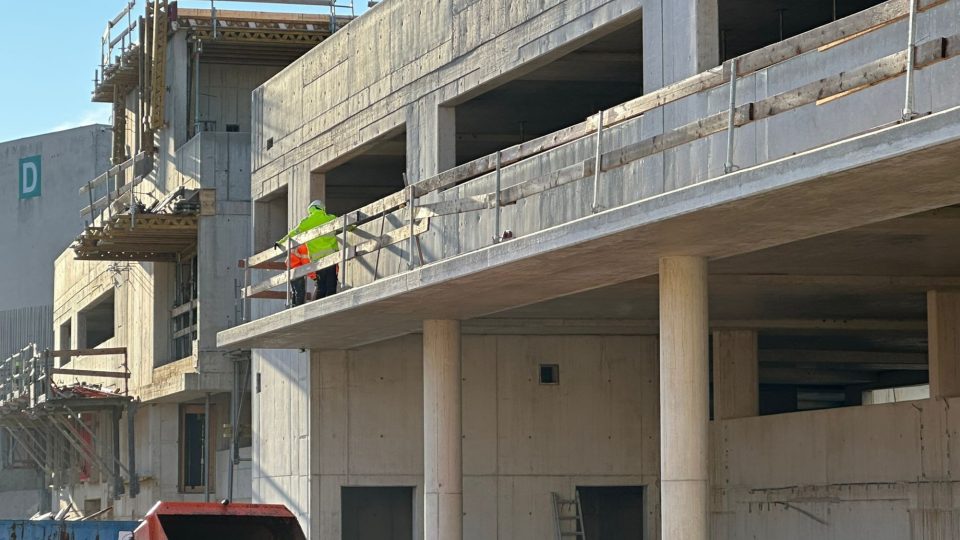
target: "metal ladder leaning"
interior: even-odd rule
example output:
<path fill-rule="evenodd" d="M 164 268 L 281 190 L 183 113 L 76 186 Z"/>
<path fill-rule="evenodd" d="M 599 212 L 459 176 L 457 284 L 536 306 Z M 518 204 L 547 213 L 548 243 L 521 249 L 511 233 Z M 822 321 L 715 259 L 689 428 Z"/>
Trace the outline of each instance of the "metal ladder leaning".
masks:
<path fill-rule="evenodd" d="M 573 499 L 563 499 L 560 494 L 552 491 L 552 495 L 556 525 L 556 540 L 563 540 L 566 538 L 576 538 L 582 540 L 586 540 L 582 509 L 578 492 L 575 490 Z"/>

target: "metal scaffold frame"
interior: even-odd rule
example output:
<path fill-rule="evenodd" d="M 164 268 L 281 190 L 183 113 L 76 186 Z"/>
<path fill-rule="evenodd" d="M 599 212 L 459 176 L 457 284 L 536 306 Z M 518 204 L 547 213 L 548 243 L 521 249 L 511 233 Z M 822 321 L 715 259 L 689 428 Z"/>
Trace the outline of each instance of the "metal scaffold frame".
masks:
<path fill-rule="evenodd" d="M 130 375 L 126 347 L 114 348 L 70 350 L 39 350 L 34 343 L 0 362 L 0 428 L 6 430 L 16 447 L 29 457 L 44 474 L 46 485 L 52 488 L 64 487 L 81 478 L 102 478 L 109 482 L 111 495 L 116 499 L 126 492 L 133 498 L 139 493 L 139 480 L 135 472 L 134 433 L 132 418 L 135 402 L 129 395 L 128 382 Z M 57 365 L 56 358 L 72 359 L 89 356 L 118 356 L 122 358 L 118 371 L 83 369 Z M 63 384 L 62 379 L 70 376 L 123 381 L 114 392 L 106 392 L 96 385 L 83 383 Z M 125 412 L 127 416 L 128 459 L 126 465 L 121 459 L 120 443 L 121 415 Z M 104 436 L 112 439 L 109 449 L 98 441 Z"/>

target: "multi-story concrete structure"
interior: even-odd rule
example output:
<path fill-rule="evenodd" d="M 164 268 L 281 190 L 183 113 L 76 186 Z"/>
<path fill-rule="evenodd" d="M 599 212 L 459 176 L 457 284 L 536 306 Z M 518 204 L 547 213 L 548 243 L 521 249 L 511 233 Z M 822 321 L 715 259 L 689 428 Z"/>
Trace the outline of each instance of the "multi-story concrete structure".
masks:
<path fill-rule="evenodd" d="M 103 58 L 93 92 L 93 101 L 113 103 L 112 167 L 101 175 L 88 170 L 81 190 L 72 195 L 84 208 L 69 213 L 76 241 L 55 259 L 53 294 L 53 343 L 62 352 L 51 369 L 69 370 L 57 379 L 65 383 L 83 376 L 84 382 L 125 391 L 136 405 L 115 422 L 101 422 L 91 429 L 91 446 L 112 448 L 103 463 L 71 477 L 69 470 L 51 473 L 68 479 L 55 482 L 54 505 L 91 511 L 112 507 L 113 518 L 139 518 L 158 500 L 250 499 L 249 431 L 249 359 L 215 345 L 216 332 L 235 324 L 239 315 L 237 263 L 250 252 L 250 137 L 252 118 L 250 92 L 349 20 L 332 20 L 331 15 L 183 9 L 165 0 L 148 1 L 142 16 L 133 11 L 132 2 L 108 23 L 102 42 Z M 122 360 L 129 373 L 126 386 L 97 375 L 117 369 Z M 118 354 L 79 354 L 91 350 Z"/>
<path fill-rule="evenodd" d="M 109 126 L 91 125 L 82 127 L 0 143 L 0 179 L 5 195 L 0 201 L 0 247 L 5 255 L 0 260 L 0 358 L 8 358 L 29 342 L 45 348 L 52 346 L 53 268 L 50 262 L 70 244 L 83 222 L 78 212 L 82 205 L 75 194 L 85 178 L 98 175 L 107 168 L 111 138 Z M 0 430 L 0 497 L 6 502 L 0 506 L 0 518 L 27 518 L 43 507 L 41 475 L 30 458 L 18 448 L 5 429 Z"/>
<path fill-rule="evenodd" d="M 960 385 L 958 232 L 960 112 L 957 94 L 960 6 L 956 0 L 838 2 L 778 11 L 760 0 L 562 0 L 547 2 L 385 0 L 255 91 L 252 143 L 253 255 L 247 296 L 251 320 L 218 334 L 218 346 L 253 351 L 253 500 L 285 503 L 300 515 L 312 538 L 546 538 L 579 528 L 589 538 L 734 538 L 929 539 L 959 536 L 955 436 Z M 271 244 L 318 197 L 344 218 L 310 235 L 334 233 L 345 240 L 342 252 L 297 271 L 280 273 Z M 334 296 L 285 310 L 283 288 L 289 277 L 337 263 L 344 289 Z M 579 499 L 576 519 L 562 519 L 571 509 L 555 500 Z M 914 401 L 880 404 L 913 392 Z"/>

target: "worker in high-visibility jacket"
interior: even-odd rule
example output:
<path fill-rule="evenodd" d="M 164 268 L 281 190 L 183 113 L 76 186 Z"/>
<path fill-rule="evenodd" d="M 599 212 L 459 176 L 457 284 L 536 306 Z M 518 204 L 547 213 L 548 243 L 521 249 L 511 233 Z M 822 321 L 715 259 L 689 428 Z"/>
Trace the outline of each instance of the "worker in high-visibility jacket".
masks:
<path fill-rule="evenodd" d="M 338 251 L 338 241 L 335 234 L 331 233 L 310 240 L 303 244 L 299 245 L 290 252 L 288 266 L 292 269 L 321 259 Z M 308 215 L 286 235 L 275 243 L 276 249 L 284 249 L 284 245 L 290 238 L 318 227 L 336 218 L 336 216 L 326 212 L 323 200 L 315 200 L 308 206 Z M 336 293 L 337 283 L 337 266 L 330 266 L 308 275 L 316 282 L 316 292 L 315 299 L 323 298 Z M 292 306 L 304 304 L 306 297 L 306 281 L 304 276 L 290 281 Z"/>

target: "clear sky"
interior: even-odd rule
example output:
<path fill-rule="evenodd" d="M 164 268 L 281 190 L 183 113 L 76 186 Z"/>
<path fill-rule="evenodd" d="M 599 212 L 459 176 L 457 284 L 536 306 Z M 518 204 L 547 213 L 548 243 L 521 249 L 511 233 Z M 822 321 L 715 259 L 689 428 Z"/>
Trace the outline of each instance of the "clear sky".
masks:
<path fill-rule="evenodd" d="M 42 2 L 4 1 L 0 20 L 0 142 L 95 123 L 110 123 L 110 104 L 91 103 L 90 99 L 95 69 L 99 67 L 100 39 L 108 21 L 122 9 L 127 0 L 98 0 L 83 2 L 72 0 L 50 0 Z M 218 9 L 328 13 L 330 8 L 322 7 L 215 0 Z M 179 6 L 189 8 L 209 8 L 210 0 L 181 0 Z M 358 14 L 366 10 L 367 0 L 354 0 Z M 143 13 L 144 0 L 138 0 L 133 12 L 138 15 Z"/>

